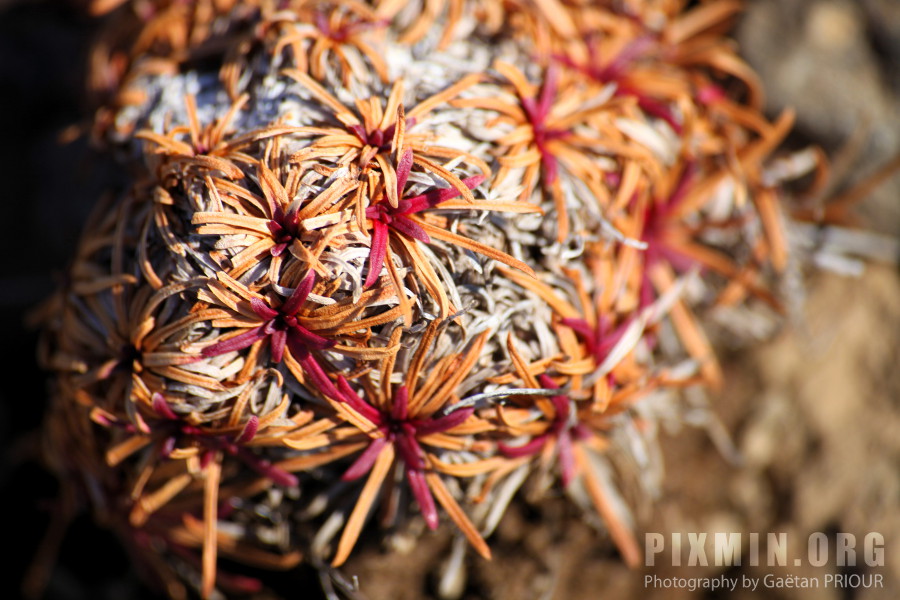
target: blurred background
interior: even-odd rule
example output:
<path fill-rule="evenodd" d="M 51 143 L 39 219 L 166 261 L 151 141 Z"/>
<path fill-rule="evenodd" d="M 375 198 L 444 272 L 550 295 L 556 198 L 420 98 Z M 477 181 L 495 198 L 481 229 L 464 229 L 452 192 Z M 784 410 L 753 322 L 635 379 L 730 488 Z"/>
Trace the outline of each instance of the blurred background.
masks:
<path fill-rule="evenodd" d="M 711 405 L 743 459 L 732 463 L 719 451 L 706 430 L 687 428 L 663 434 L 666 474 L 663 497 L 639 511 L 640 532 L 785 532 L 804 542 L 810 532 L 881 533 L 885 539 L 885 566 L 873 569 L 838 567 L 659 567 L 629 572 L 600 538 L 560 503 L 514 508 L 492 541 L 496 560 L 471 565 L 465 598 L 576 600 L 602 598 L 757 598 L 900 599 L 900 276 L 895 264 L 870 264 L 862 276 L 850 277 L 806 269 L 800 310 L 771 340 L 751 349 L 723 348 L 728 384 Z M 115 168 L 76 134 L 90 119 L 82 92 L 87 48 L 97 24 L 68 3 L 46 1 L 0 0 L 0 370 L 0 494 L 7 552 L 0 598 L 18 598 L 20 582 L 59 507 L 56 482 L 41 466 L 39 430 L 48 386 L 35 361 L 37 332 L 27 325 L 27 316 L 57 285 L 90 207 L 118 178 Z M 895 0 L 750 0 L 735 33 L 743 55 L 759 71 L 767 89 L 770 116 L 791 105 L 798 111 L 798 125 L 787 146 L 794 150 L 818 143 L 833 158 L 833 194 L 865 180 L 900 153 L 900 3 Z M 155 598 L 141 587 L 116 540 L 80 515 L 65 535 L 44 597 L 55 599 Z M 358 574 L 370 598 L 415 599 L 433 594 L 437 558 L 445 553 L 448 539 L 438 534 L 406 556 L 383 555 L 376 546 L 356 556 L 346 572 Z M 882 573 L 884 589 L 739 591 L 734 594 L 645 589 L 643 575 L 709 577 L 724 573 L 733 576 Z M 862 201 L 855 212 L 860 226 L 887 236 L 900 236 L 900 176 L 894 176 Z"/>

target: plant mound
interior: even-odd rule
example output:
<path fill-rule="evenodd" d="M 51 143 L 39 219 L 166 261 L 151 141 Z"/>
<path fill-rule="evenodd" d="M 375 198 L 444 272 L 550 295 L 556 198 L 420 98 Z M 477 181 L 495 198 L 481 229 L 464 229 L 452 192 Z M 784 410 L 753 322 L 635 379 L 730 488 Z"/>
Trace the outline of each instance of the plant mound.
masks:
<path fill-rule="evenodd" d="M 99 206 L 84 233 L 48 322 L 44 361 L 57 375 L 47 437 L 62 479 L 85 494 L 100 518 L 117 531 L 168 594 L 256 591 L 266 583 L 218 567 L 219 558 L 266 569 L 288 569 L 302 561 L 339 566 L 349 557 L 365 527 L 408 536 L 449 522 L 479 555 L 490 558 L 489 536 L 518 492 L 566 494 L 608 532 L 627 564 L 640 561 L 623 484 L 653 495 L 659 472 L 654 446 L 657 425 L 678 416 L 685 388 L 716 387 L 722 378 L 711 346 L 694 315 L 715 308 L 739 320 L 751 304 L 778 307 L 770 286 L 788 261 L 778 199 L 779 171 L 764 164 L 790 127 L 790 114 L 770 123 L 761 114 L 760 84 L 723 35 L 740 6 L 729 0 L 704 2 L 688 12 L 679 1 L 500 0 L 211 2 L 154 0 L 92 7 L 110 21 L 92 56 L 92 90 L 99 102 L 93 136 L 119 157 L 131 183 Z"/>

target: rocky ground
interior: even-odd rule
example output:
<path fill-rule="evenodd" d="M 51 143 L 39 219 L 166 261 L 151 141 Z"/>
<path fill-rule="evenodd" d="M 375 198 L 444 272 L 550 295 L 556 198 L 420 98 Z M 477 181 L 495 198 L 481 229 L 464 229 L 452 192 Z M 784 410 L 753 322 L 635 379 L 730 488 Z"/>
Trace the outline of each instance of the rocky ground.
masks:
<path fill-rule="evenodd" d="M 723 430 L 686 427 L 662 434 L 666 471 L 662 497 L 638 506 L 640 532 L 680 532 L 786 532 L 791 555 L 806 556 L 806 541 L 813 532 L 825 532 L 833 554 L 838 532 L 855 534 L 859 552 L 866 532 L 883 535 L 885 566 L 837 567 L 833 556 L 824 567 L 675 567 L 664 557 L 655 566 L 631 571 L 620 564 L 608 544 L 561 501 L 515 505 L 493 540 L 494 562 L 471 562 L 464 598 L 585 600 L 599 598 L 750 598 L 883 599 L 900 597 L 900 279 L 896 265 L 874 262 L 858 278 L 807 269 L 804 275 L 806 295 L 792 316 L 771 339 L 751 349 L 725 349 L 727 385 L 710 403 Z M 91 24 L 63 5 L 0 3 L 0 89 L 5 90 L 0 113 L 3 216 L 0 220 L 0 330 L 4 386 L 0 386 L 0 434 L 4 454 L 0 469 L 4 521 L 15 525 L 5 541 L 19 558 L 6 565 L 2 597 L 16 597 L 18 576 L 28 563 L 52 513 L 55 485 L 33 460 L 45 391 L 32 358 L 36 335 L 21 325 L 22 314 L 49 291 L 90 204 L 99 195 L 99 172 L 79 144 L 59 147 L 56 136 L 80 116 L 78 91 L 80 61 Z M 870 176 L 900 153 L 900 5 L 893 0 L 752 0 L 736 32 L 740 47 L 766 83 L 771 114 L 793 105 L 799 116 L 791 147 L 820 143 L 833 158 L 834 194 Z M 61 599 L 145 597 L 113 541 L 82 518 L 64 542 L 48 596 Z M 377 546 L 355 558 L 346 571 L 357 574 L 369 598 L 416 599 L 435 594 L 440 561 L 450 542 L 441 534 L 416 545 L 414 553 L 384 553 Z M 823 579 L 826 574 L 883 575 L 884 588 L 738 590 L 734 593 L 645 588 L 645 577 L 713 577 L 723 574 L 729 577 L 796 576 Z M 871 231 L 900 237 L 900 176 L 894 176 L 858 206 L 859 224 Z M 738 456 L 724 452 L 720 433 L 727 432 Z"/>

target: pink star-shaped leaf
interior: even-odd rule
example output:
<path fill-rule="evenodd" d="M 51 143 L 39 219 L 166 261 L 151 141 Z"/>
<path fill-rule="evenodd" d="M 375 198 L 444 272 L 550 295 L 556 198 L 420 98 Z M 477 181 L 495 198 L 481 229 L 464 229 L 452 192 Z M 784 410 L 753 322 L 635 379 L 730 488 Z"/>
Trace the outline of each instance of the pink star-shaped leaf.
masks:
<path fill-rule="evenodd" d="M 397 456 L 404 462 L 405 475 L 411 491 L 429 528 L 435 530 L 439 522 L 434 498 L 426 482 L 425 473 L 426 468 L 425 453 L 419 442 L 419 438 L 451 429 L 465 422 L 474 412 L 474 408 L 463 408 L 444 416 L 419 419 L 411 418 L 408 412 L 408 391 L 406 386 L 399 386 L 394 393 L 390 412 L 382 412 L 360 398 L 341 376 L 338 383 L 342 395 L 341 400 L 372 423 L 380 433 L 380 437 L 374 438 L 342 476 L 345 481 L 355 480 L 369 472 L 383 449 L 389 444 L 393 446 Z"/>
<path fill-rule="evenodd" d="M 434 208 L 441 203 L 455 198 L 461 195 L 461 191 L 451 187 L 431 190 L 413 197 L 399 200 L 397 208 L 393 207 L 385 198 L 365 208 L 366 217 L 372 221 L 371 240 L 369 258 L 369 271 L 363 287 L 369 288 L 377 279 L 386 260 L 390 229 L 394 230 L 401 234 L 424 243 L 431 243 L 430 236 L 409 216 Z M 411 149 L 407 149 L 401 157 L 396 168 L 397 180 L 397 195 L 400 199 L 413 165 L 413 154 Z M 484 180 L 484 176 L 472 176 L 461 181 L 470 189 L 474 189 Z"/>
<path fill-rule="evenodd" d="M 339 393 L 312 354 L 313 350 L 324 350 L 334 346 L 336 342 L 324 338 L 312 332 L 300 324 L 297 314 L 309 295 L 315 283 L 315 272 L 310 272 L 298 286 L 286 302 L 279 307 L 273 308 L 263 298 L 255 297 L 251 299 L 251 308 L 263 323 L 235 336 L 208 346 L 202 350 L 202 355 L 207 358 L 246 348 L 259 341 L 268 339 L 272 362 L 281 363 L 286 348 L 309 376 L 315 387 L 332 398 L 339 398 Z"/>

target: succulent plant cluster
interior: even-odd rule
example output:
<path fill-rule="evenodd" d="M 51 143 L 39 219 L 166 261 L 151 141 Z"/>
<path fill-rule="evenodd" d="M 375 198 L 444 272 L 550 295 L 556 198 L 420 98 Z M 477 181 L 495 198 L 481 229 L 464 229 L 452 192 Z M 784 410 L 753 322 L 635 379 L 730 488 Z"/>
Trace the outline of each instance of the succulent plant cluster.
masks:
<path fill-rule="evenodd" d="M 770 285 L 787 260 L 775 175 L 765 163 L 791 126 L 789 113 L 771 123 L 761 115 L 761 87 L 724 34 L 740 3 L 729 0 L 703 2 L 687 11 L 681 0 L 188 1 L 134 0 L 120 5 L 94 4 L 111 22 L 93 54 L 93 90 L 102 101 L 94 131 L 132 177 L 128 188 L 98 207 L 81 240 L 48 325 L 44 361 L 57 374 L 47 439 L 62 477 L 87 493 L 97 514 L 119 533 L 167 594 L 254 591 L 263 583 L 217 569 L 218 557 L 267 569 L 288 569 L 301 562 L 344 564 L 365 527 L 412 531 L 449 521 L 481 556 L 490 558 L 489 535 L 523 486 L 567 495 L 599 518 L 627 564 L 637 564 L 639 551 L 609 452 L 616 451 L 648 486 L 656 424 L 686 386 L 718 386 L 722 376 L 712 348 L 694 315 L 713 306 L 778 305 Z"/>

